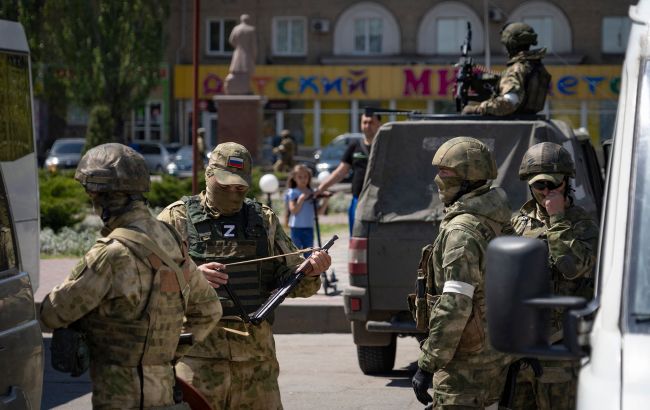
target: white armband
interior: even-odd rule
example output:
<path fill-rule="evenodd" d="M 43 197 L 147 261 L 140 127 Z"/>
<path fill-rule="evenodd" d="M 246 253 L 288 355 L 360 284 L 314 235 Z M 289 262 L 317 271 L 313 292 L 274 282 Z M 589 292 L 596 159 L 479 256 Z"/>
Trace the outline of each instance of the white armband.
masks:
<path fill-rule="evenodd" d="M 467 296 L 472 300 L 475 288 L 475 287 L 467 283 L 459 281 L 445 281 L 442 293 L 458 293 Z"/>
<path fill-rule="evenodd" d="M 511 104 L 515 106 L 519 104 L 519 98 L 517 94 L 512 92 L 504 95 L 503 96 L 504 99 Z"/>

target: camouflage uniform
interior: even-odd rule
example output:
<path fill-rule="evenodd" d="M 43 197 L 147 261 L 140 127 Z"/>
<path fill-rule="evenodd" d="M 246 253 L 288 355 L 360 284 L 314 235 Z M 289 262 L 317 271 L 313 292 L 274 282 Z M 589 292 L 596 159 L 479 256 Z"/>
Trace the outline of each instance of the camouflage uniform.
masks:
<path fill-rule="evenodd" d="M 270 322 L 266 321 L 258 326 L 246 326 L 236 316 L 238 311 L 220 287 L 219 292 L 224 304 L 224 317 L 203 344 L 195 346 L 177 366 L 178 375 L 189 381 L 207 397 L 214 409 L 282 409 L 278 383 L 279 367 L 275 353 L 275 346 Z M 174 225 L 184 238 L 189 240 L 191 257 L 199 264 L 209 261 L 224 263 L 253 259 L 257 257 L 293 252 L 297 249 L 282 229 L 277 217 L 269 207 L 247 199 L 240 210 L 234 215 L 221 215 L 209 206 L 206 191 L 197 196 L 186 197 L 166 207 L 157 218 Z M 252 312 L 287 278 L 294 272 L 296 266 L 304 260 L 301 256 L 293 255 L 256 264 L 228 268 L 228 284 L 238 295 L 247 312 Z M 308 297 L 316 293 L 320 286 L 320 277 L 307 275 L 289 297 Z M 211 157 L 211 165 L 216 157 L 217 146 Z M 236 333 L 247 331 L 250 335 L 246 336 Z M 209 165 L 206 176 L 212 171 Z M 245 167 L 249 166 L 247 158 Z"/>
<path fill-rule="evenodd" d="M 106 237 L 99 239 L 80 261 L 66 280 L 52 290 L 42 303 L 41 319 L 46 326 L 55 329 L 68 326 L 74 323 L 86 333 L 90 350 L 90 374 L 93 384 L 92 404 L 94 409 L 117 409 L 164 408 L 173 406 L 172 388 L 174 384 L 173 362 L 181 330 L 193 333 L 196 342 L 205 339 L 221 316 L 221 306 L 210 286 L 180 245 L 178 235 L 172 228 L 154 219 L 142 200 L 127 200 L 126 207 L 107 218 L 102 233 Z M 112 197 L 122 190 L 141 199 L 138 193 L 149 189 L 148 174 L 143 158 L 133 150 L 121 144 L 105 144 L 89 150 L 80 162 L 76 177 L 91 192 L 97 192 L 95 188 L 108 185 L 107 194 Z M 160 249 L 182 268 L 182 274 L 189 287 L 184 296 L 176 273 L 164 265 L 158 257 L 141 244 L 122 238 L 113 238 L 117 228 L 127 228 L 154 239 Z M 129 189 L 124 179 L 134 179 L 136 184 Z M 130 167 L 123 164 L 135 160 L 138 166 Z M 97 172 L 97 162 L 105 162 L 104 167 Z"/>
<path fill-rule="evenodd" d="M 582 296 L 591 300 L 593 291 L 592 272 L 595 263 L 599 230 L 594 218 L 581 207 L 572 203 L 563 213 L 549 216 L 544 207 L 533 199 L 523 205 L 519 213 L 512 218 L 512 226 L 517 235 L 542 239 L 548 244 L 549 254 L 549 263 L 551 268 L 554 294 L 566 296 Z M 577 372 L 579 368 L 579 361 L 542 360 L 543 373 L 539 380 L 535 378 L 532 369 L 524 365 L 518 376 L 513 409 L 575 409 Z M 574 175 L 573 163 L 568 152 L 558 145 L 550 143 L 542 143 L 530 148 L 525 156 L 520 169 L 520 176 L 525 179 L 539 178 L 541 172 L 555 171 L 567 178 Z M 562 339 L 562 309 L 555 309 L 552 315 L 551 332 L 551 342 L 556 343 Z M 559 163 L 563 161 L 567 163 L 566 169 L 553 167 L 553 163 Z M 548 165 L 548 169 L 539 168 L 531 172 L 527 172 L 540 163 Z M 559 158 L 551 156 L 552 151 L 563 156 Z"/>
<path fill-rule="evenodd" d="M 507 63 L 507 68 L 499 80 L 497 95 L 477 105 L 467 105 L 463 113 L 474 113 L 482 115 L 491 115 L 502 116 L 514 114 L 535 114 L 543 109 L 551 77 L 541 62 L 546 53 L 546 49 L 527 50 L 531 44 L 537 44 L 536 40 L 537 36 L 529 25 L 522 23 L 512 23 L 503 29 L 501 42 L 509 49 L 510 57 Z"/>
<path fill-rule="evenodd" d="M 281 157 L 274 163 L 273 167 L 274 171 L 279 172 L 287 172 L 291 170 L 294 165 L 294 160 L 293 158 L 295 150 L 295 143 L 293 139 L 288 132 L 283 132 L 282 139 L 279 146 L 273 149 L 274 153 L 279 155 Z"/>
<path fill-rule="evenodd" d="M 427 284 L 427 297 L 430 301 L 429 337 L 423 342 L 418 363 L 419 368 L 433 374 L 433 404 L 435 409 L 450 408 L 483 408 L 494 404 L 498 401 L 504 385 L 509 357 L 494 350 L 488 343 L 484 284 L 486 247 L 489 241 L 497 235 L 508 222 L 511 214 L 504 191 L 490 188 L 490 183 L 485 180 L 496 178 L 496 166 L 487 148 L 479 141 L 471 138 L 459 137 L 449 141 L 440 148 L 434 158 L 434 165 L 443 166 L 456 170 L 460 177 L 470 180 L 474 185 L 458 192 L 460 196 L 447 206 L 430 257 L 426 263 L 426 270 L 434 273 L 434 281 Z M 463 144 L 460 158 L 455 165 L 444 156 L 460 155 L 453 147 L 445 154 L 445 150 L 458 141 Z"/>

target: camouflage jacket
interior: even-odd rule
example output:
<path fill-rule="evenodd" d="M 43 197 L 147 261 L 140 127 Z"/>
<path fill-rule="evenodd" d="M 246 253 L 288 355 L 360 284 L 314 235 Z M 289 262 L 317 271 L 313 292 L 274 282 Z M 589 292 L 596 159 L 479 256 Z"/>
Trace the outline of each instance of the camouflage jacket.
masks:
<path fill-rule="evenodd" d="M 591 279 L 595 264 L 598 241 L 599 229 L 593 217 L 578 205 L 572 205 L 565 210 L 564 214 L 549 216 L 543 208 L 539 206 L 535 200 L 532 199 L 523 205 L 518 214 L 512 218 L 512 228 L 517 235 L 539 238 L 547 242 L 549 251 L 549 264 L 552 269 L 554 292 L 560 295 L 582 296 L 590 298 L 593 291 L 593 287 Z M 554 331 L 561 329 L 561 312 L 557 311 L 554 316 L 553 325 Z"/>
<path fill-rule="evenodd" d="M 141 322 L 146 315 L 150 295 L 153 287 L 155 271 L 146 257 L 150 252 L 146 248 L 136 249 L 115 239 L 100 238 L 80 261 L 66 280 L 52 290 L 41 305 L 41 321 L 50 328 L 66 327 L 76 321 L 92 335 L 96 326 L 101 328 L 96 330 L 107 334 L 102 326 L 102 318 L 111 323 L 120 322 L 125 324 Z M 93 380 L 93 406 L 98 408 L 108 404 L 120 408 L 138 408 L 140 400 L 140 381 L 136 370 L 115 363 L 103 364 L 105 357 L 94 357 L 91 349 L 91 376 Z M 198 341 L 204 340 L 214 327 L 221 316 L 222 308 L 212 289 L 194 263 L 190 260 L 188 281 L 190 289 L 185 316 L 184 331 L 191 332 Z M 184 257 L 176 239 L 168 228 L 151 216 L 147 206 L 137 201 L 132 210 L 114 219 L 103 233 L 108 233 L 117 227 L 128 227 L 139 231 L 154 239 L 158 246 L 180 265 L 184 262 Z M 143 365 L 144 388 L 148 393 L 144 403 L 145 407 L 168 405 L 172 403 L 173 370 L 171 364 L 165 365 Z M 167 337 L 178 339 L 179 334 L 171 334 Z"/>
<path fill-rule="evenodd" d="M 515 113 L 525 101 L 526 97 L 526 81 L 533 68 L 533 63 L 538 63 L 545 55 L 546 49 L 523 51 L 511 58 L 507 63 L 507 68 L 500 79 L 498 89 L 498 95 L 480 103 L 478 112 L 483 115 L 496 115 L 500 116 L 509 115 Z M 510 93 L 514 93 L 518 99 L 515 105 L 503 96 Z"/>
<path fill-rule="evenodd" d="M 188 353 L 189 356 L 208 357 L 236 361 L 261 360 L 268 360 L 275 357 L 275 348 L 270 324 L 266 321 L 258 326 L 252 326 L 245 327 L 243 323 L 229 320 L 221 321 L 205 342 Z M 269 248 L 272 255 L 288 253 L 298 250 L 283 230 L 276 215 L 270 207 L 262 206 L 264 226 L 268 236 Z M 184 238 L 188 238 L 187 223 L 187 210 L 185 204 L 180 200 L 169 205 L 159 214 L 158 218 L 174 225 Z M 304 260 L 299 254 L 264 262 L 263 268 L 271 268 L 279 282 L 295 271 L 296 267 Z M 316 276 L 306 276 L 288 297 L 308 297 L 314 295 L 320 287 L 320 278 Z M 238 335 L 224 329 L 233 329 L 239 331 L 249 331 L 249 336 Z M 201 192 L 200 197 L 201 203 L 205 206 L 205 192 Z M 212 217 L 219 218 L 218 214 L 208 212 Z"/>
<path fill-rule="evenodd" d="M 487 330 L 484 283 L 486 262 L 485 255 L 488 240 L 499 234 L 508 223 L 511 213 L 505 193 L 500 188 L 492 189 L 487 185 L 465 195 L 445 210 L 446 214 L 441 223 L 439 233 L 435 241 L 429 269 L 435 273 L 435 295 L 430 317 L 428 338 L 423 342 L 418 363 L 419 367 L 433 373 L 448 366 L 453 360 L 456 366 L 463 362 L 466 367 L 485 367 L 495 363 L 503 364 L 507 360 L 505 356 L 492 349 L 487 341 Z"/>

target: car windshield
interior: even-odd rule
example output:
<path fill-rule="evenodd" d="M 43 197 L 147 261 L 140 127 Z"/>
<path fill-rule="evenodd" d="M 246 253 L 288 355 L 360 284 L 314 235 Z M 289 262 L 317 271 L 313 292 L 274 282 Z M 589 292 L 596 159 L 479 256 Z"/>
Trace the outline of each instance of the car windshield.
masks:
<path fill-rule="evenodd" d="M 646 229 L 650 224 L 650 119 L 647 114 L 650 109 L 650 62 L 646 62 L 644 66 L 644 74 L 641 82 L 639 103 L 637 107 L 637 123 L 635 131 L 634 164 L 634 175 L 630 187 L 631 221 L 628 225 L 633 233 L 629 236 L 630 244 L 627 258 L 629 273 L 630 311 L 631 329 L 638 328 L 642 323 L 646 333 L 650 324 L 650 251 L 650 229 Z"/>
<path fill-rule="evenodd" d="M 187 145 L 179 148 L 176 153 L 175 157 L 177 160 L 180 159 L 191 159 L 192 157 L 192 146 Z"/>
<path fill-rule="evenodd" d="M 342 157 L 349 143 L 353 142 L 355 139 L 351 137 L 347 138 L 333 141 L 322 150 L 321 157 L 322 160 L 340 160 Z"/>
<path fill-rule="evenodd" d="M 64 142 L 62 143 L 55 143 L 52 149 L 52 153 L 57 154 L 80 154 L 83 148 L 84 144 L 83 142 Z"/>

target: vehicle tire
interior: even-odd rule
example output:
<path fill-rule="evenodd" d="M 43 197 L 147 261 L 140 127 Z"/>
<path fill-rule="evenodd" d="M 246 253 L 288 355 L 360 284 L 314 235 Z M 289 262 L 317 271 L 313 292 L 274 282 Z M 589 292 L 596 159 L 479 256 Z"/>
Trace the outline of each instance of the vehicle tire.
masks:
<path fill-rule="evenodd" d="M 364 374 L 372 374 L 385 373 L 391 371 L 394 365 L 396 352 L 396 338 L 393 336 L 391 343 L 387 346 L 367 346 L 357 345 L 357 355 L 360 368 Z"/>

